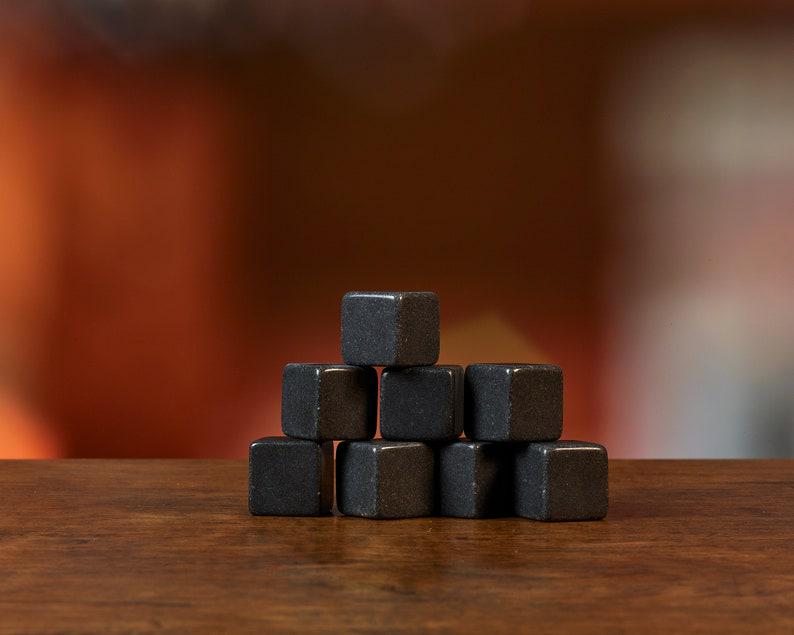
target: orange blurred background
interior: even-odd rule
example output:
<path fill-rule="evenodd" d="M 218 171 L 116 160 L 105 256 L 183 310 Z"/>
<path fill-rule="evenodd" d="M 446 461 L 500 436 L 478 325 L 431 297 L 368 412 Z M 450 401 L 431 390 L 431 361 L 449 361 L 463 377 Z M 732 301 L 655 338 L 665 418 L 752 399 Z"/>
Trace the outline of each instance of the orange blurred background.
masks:
<path fill-rule="evenodd" d="M 773 3 L 578 3 L 419 3 L 391 0 L 379 3 L 118 2 L 10 3 L 0 14 L 0 457 L 102 456 L 244 456 L 250 439 L 279 432 L 280 372 L 287 361 L 339 362 L 339 301 L 351 289 L 431 289 L 441 296 L 442 362 L 515 361 L 559 363 L 565 369 L 565 437 L 604 441 L 613 456 L 773 456 L 794 454 L 794 101 L 791 15 Z"/>

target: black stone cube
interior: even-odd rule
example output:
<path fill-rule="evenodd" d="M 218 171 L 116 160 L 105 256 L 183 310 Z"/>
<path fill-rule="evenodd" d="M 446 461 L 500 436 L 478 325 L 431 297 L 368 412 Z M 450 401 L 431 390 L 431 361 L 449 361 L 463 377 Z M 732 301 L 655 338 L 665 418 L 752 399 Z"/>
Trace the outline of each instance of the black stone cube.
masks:
<path fill-rule="evenodd" d="M 475 518 L 512 515 L 512 447 L 508 444 L 462 440 L 437 446 L 436 453 L 436 505 L 437 513 L 444 516 Z"/>
<path fill-rule="evenodd" d="M 465 377 L 465 420 L 464 429 L 467 437 L 474 440 L 527 442 L 557 440 L 562 434 L 563 396 L 563 375 L 560 366 L 536 364 L 475 364 L 467 367 Z"/>
<path fill-rule="evenodd" d="M 437 295 L 431 292 L 349 292 L 343 296 L 341 312 L 341 334 L 342 356 L 347 364 L 381 366 L 412 366 L 431 365 L 437 362 L 439 351 L 439 305 Z"/>
<path fill-rule="evenodd" d="M 380 430 L 382 438 L 394 440 L 434 441 L 455 439 L 460 436 L 463 426 L 464 387 L 464 372 L 461 366 L 423 366 L 417 367 L 384 369 L 381 378 L 380 413 Z"/>
<path fill-rule="evenodd" d="M 254 515 L 310 516 L 329 513 L 333 504 L 333 487 L 334 465 L 332 442 L 316 443 L 312 441 L 278 437 L 268 437 L 254 441 L 249 447 L 249 512 Z"/>
<path fill-rule="evenodd" d="M 287 364 L 283 370 L 281 419 L 283 433 L 291 437 L 313 440 L 348 439 L 369 439 L 375 435 L 377 412 L 377 373 L 374 368 L 342 365 L 318 364 Z"/>
<path fill-rule="evenodd" d="M 577 441 L 557 441 L 522 445 L 515 448 L 514 507 L 516 515 L 543 521 L 568 521 L 601 519 L 606 515 L 608 507 L 608 459 L 606 449 L 601 445 Z"/>
<path fill-rule="evenodd" d="M 400 442 L 380 440 L 370 441 L 344 441 L 339 444 L 337 450 L 337 506 L 341 514 L 381 519 L 417 517 L 431 515 L 433 511 L 433 488 L 434 454 L 430 446 L 416 442 Z"/>

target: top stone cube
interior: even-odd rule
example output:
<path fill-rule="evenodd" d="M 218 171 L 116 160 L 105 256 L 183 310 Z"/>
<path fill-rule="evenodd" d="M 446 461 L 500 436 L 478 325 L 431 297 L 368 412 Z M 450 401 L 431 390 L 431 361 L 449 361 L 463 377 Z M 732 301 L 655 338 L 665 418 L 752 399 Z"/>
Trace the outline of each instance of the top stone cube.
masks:
<path fill-rule="evenodd" d="M 342 356 L 346 364 L 377 366 L 419 366 L 436 364 L 439 354 L 439 306 L 437 294 L 430 292 L 377 292 L 350 292 L 345 294 L 342 301 L 341 322 Z"/>

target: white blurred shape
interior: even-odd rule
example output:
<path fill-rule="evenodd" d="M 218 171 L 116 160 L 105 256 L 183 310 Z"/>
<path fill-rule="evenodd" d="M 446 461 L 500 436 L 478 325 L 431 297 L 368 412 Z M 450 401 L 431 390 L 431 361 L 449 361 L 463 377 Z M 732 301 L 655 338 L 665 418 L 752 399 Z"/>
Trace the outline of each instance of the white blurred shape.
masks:
<path fill-rule="evenodd" d="M 611 277 L 612 342 L 608 404 L 612 455 L 658 457 L 725 457 L 786 456 L 794 454 L 794 257 L 794 81 L 794 30 L 708 30 L 673 34 L 640 52 L 616 77 L 607 129 L 626 211 L 617 244 L 622 246 Z"/>

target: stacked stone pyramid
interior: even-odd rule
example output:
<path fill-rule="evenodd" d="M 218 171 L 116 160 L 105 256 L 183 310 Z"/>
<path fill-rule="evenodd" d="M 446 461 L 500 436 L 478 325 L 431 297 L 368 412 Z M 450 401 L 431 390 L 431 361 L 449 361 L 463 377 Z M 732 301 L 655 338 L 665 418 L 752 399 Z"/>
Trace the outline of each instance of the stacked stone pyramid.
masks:
<path fill-rule="evenodd" d="M 561 367 L 542 364 L 475 364 L 468 367 L 437 365 L 440 338 L 438 297 L 432 292 L 349 292 L 342 299 L 342 356 L 346 364 L 289 364 L 284 368 L 282 394 L 282 437 L 263 438 L 251 443 L 249 457 L 249 511 L 255 515 L 322 515 L 332 511 L 335 483 L 337 510 L 345 515 L 385 519 L 438 515 L 473 518 L 514 515 L 544 521 L 594 520 L 605 517 L 608 504 L 608 465 L 606 448 L 594 443 L 558 440 L 562 434 L 563 378 Z M 380 439 L 374 439 L 378 409 L 378 375 L 375 366 L 383 367 L 380 379 Z M 333 441 L 338 441 L 335 471 Z"/>

